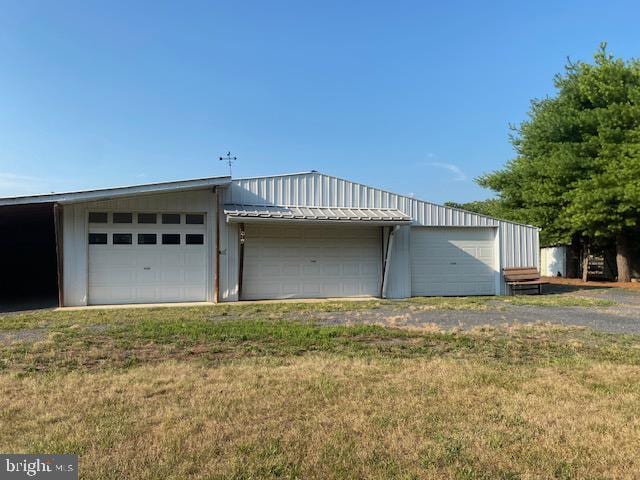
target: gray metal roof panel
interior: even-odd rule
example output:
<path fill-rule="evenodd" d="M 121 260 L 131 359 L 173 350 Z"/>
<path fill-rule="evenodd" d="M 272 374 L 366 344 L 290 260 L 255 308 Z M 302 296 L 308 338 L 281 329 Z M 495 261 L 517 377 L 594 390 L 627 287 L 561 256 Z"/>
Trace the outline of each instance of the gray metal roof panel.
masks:
<path fill-rule="evenodd" d="M 42 203 L 74 203 L 109 199 L 128 196 L 147 195 L 177 191 L 184 191 L 200 189 L 216 186 L 223 186 L 231 184 L 231 178 L 226 176 L 163 182 L 129 186 L 98 189 L 72 192 L 0 198 L 0 206 Z"/>
<path fill-rule="evenodd" d="M 323 222 L 331 221 L 344 223 L 363 222 L 378 222 L 388 224 L 410 224 L 413 218 L 399 210 L 395 209 L 329 207 L 289 206 L 291 207 L 276 206 L 228 204 L 223 207 L 228 220 L 233 221 L 240 219 L 264 219 L 289 220 L 301 220 Z"/>

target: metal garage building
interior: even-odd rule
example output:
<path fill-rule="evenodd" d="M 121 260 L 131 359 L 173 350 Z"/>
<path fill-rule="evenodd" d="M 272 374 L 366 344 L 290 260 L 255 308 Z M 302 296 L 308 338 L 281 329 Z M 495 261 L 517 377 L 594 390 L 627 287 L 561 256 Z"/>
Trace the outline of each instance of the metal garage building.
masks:
<path fill-rule="evenodd" d="M 429 295 L 500 295 L 508 292 L 500 272 L 503 267 L 538 265 L 538 229 L 422 201 L 312 171 L 297 174 L 239 179 L 221 177 L 61 194 L 0 199 L 0 219 L 9 218 L 18 226 L 31 209 L 37 208 L 42 218 L 42 231 L 50 231 L 49 265 L 57 265 L 54 281 L 61 306 L 106 304 L 263 299 L 380 296 L 390 298 Z M 12 270 L 28 264 L 30 272 L 39 270 L 27 248 L 16 249 Z M 12 273 L 3 268 L 3 282 L 12 278 Z M 20 227 L 8 235 L 21 235 Z"/>

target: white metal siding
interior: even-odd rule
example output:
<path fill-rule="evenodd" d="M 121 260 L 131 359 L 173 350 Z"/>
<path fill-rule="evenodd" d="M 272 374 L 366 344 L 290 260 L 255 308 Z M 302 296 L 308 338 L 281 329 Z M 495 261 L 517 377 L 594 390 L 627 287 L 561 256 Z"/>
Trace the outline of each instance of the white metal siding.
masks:
<path fill-rule="evenodd" d="M 385 298 L 405 298 L 411 296 L 411 275 L 410 252 L 410 243 L 411 227 L 407 226 L 400 226 L 393 234 L 393 239 L 390 254 L 390 261 L 388 268 L 385 290 L 384 294 Z"/>
<path fill-rule="evenodd" d="M 537 228 L 524 226 L 507 222 L 501 221 L 499 230 L 501 257 L 501 269 L 511 267 L 538 267 L 539 263 L 539 233 Z M 501 283 L 501 294 L 508 294 L 509 288 L 503 280 Z"/>
<path fill-rule="evenodd" d="M 353 208 L 387 208 L 398 209 L 410 216 L 420 225 L 441 226 L 498 226 L 498 220 L 489 217 L 420 200 L 318 173 L 303 174 L 233 180 L 224 203 L 233 203 L 253 205 L 310 206 L 319 206 Z"/>
<path fill-rule="evenodd" d="M 87 305 L 88 268 L 87 263 L 87 218 L 86 209 L 81 205 L 64 205 L 63 210 L 63 266 L 64 306 L 72 306 Z"/>
<path fill-rule="evenodd" d="M 239 242 L 239 224 L 229 224 L 221 220 L 220 239 L 220 301 L 238 301 L 238 278 L 239 256 L 238 252 Z"/>
<path fill-rule="evenodd" d="M 183 212 L 206 213 L 208 218 L 213 218 L 215 202 L 213 193 L 209 190 L 202 190 L 166 193 L 147 196 L 138 196 L 73 204 L 67 204 L 63 206 L 63 244 L 64 258 L 63 267 L 64 289 L 64 302 L 65 306 L 87 305 L 88 301 L 88 236 L 87 223 L 89 211 L 164 212 Z M 207 300 L 213 300 L 215 228 L 214 222 L 208 222 L 207 229 Z"/>

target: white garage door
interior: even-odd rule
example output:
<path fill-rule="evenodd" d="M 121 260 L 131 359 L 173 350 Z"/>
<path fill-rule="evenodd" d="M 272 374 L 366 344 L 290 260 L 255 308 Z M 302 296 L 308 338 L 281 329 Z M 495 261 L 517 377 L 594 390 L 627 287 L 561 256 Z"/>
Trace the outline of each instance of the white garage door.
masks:
<path fill-rule="evenodd" d="M 325 226 L 301 226 L 248 224 L 245 228 L 246 236 L 242 295 L 242 299 L 269 299 L 379 296 L 381 276 L 381 229 L 377 227 Z"/>
<path fill-rule="evenodd" d="M 93 304 L 112 304 L 201 301 L 206 300 L 207 278 L 207 251 L 206 218 L 203 214 L 165 213 L 93 212 L 89 214 L 89 260 L 88 303 Z"/>
<path fill-rule="evenodd" d="M 437 228 L 425 227 L 412 229 L 411 239 L 412 271 L 412 295 L 417 296 L 494 295 L 496 291 L 495 248 L 495 228 Z"/>

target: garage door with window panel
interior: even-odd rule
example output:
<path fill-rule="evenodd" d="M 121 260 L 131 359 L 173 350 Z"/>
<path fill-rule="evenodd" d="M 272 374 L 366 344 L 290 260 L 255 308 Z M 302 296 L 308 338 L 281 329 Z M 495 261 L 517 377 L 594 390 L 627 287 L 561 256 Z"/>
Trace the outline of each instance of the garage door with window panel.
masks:
<path fill-rule="evenodd" d="M 113 212 L 89 212 L 88 252 L 89 257 L 88 300 L 89 304 L 108 304 L 205 301 L 207 296 L 207 254 L 206 215 L 197 213 Z"/>
<path fill-rule="evenodd" d="M 245 225 L 245 247 L 242 284 L 242 299 L 268 299 L 379 296 L 381 277 L 381 227 L 349 226 L 339 226 L 260 224 Z"/>
<path fill-rule="evenodd" d="M 496 295 L 496 228 L 451 228 L 413 227 L 411 235 L 412 296 Z"/>

